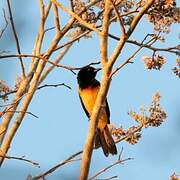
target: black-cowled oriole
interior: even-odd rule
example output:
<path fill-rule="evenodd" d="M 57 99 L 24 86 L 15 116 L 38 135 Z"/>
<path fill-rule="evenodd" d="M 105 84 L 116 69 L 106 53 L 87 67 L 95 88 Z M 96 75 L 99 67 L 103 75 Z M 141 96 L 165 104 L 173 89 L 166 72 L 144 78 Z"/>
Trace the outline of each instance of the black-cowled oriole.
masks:
<path fill-rule="evenodd" d="M 79 87 L 78 88 L 79 95 L 82 106 L 85 112 L 89 119 L 91 116 L 92 112 L 96 99 L 98 93 L 100 88 L 100 82 L 95 79 L 96 73 L 101 69 L 96 69 L 90 66 L 86 66 L 81 69 L 78 73 L 78 74 L 77 78 Z M 117 151 L 115 143 L 108 128 L 107 124 L 111 123 L 110 122 L 110 113 L 108 104 L 107 99 L 106 99 L 104 104 L 100 111 L 100 113 L 97 128 L 95 139 L 95 148 L 101 146 L 106 157 L 110 154 L 117 154 Z"/>

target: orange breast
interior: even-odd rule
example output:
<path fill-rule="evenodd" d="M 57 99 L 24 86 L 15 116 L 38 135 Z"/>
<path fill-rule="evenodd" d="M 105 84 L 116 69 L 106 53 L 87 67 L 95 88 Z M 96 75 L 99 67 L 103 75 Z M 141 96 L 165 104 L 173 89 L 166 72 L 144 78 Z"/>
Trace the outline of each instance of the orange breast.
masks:
<path fill-rule="evenodd" d="M 84 105 L 89 114 L 91 115 L 96 99 L 99 89 L 99 87 L 95 87 L 97 88 L 88 88 L 81 90 L 79 88 L 79 93 L 83 102 Z"/>
<path fill-rule="evenodd" d="M 97 96 L 97 95 L 99 91 L 99 86 L 95 88 L 90 88 L 82 89 L 84 90 L 79 89 L 79 93 L 81 97 L 81 98 L 86 110 L 87 110 L 90 116 L 91 116 L 93 109 Z M 103 130 L 107 123 L 107 117 L 105 104 L 104 102 L 103 109 L 102 107 L 100 113 L 99 117 L 98 128 L 102 130 Z"/>

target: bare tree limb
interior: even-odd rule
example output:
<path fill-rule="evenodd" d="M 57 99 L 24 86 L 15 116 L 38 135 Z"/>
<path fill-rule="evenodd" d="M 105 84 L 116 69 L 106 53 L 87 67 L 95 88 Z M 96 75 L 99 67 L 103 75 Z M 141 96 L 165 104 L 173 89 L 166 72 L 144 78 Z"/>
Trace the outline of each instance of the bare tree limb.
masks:
<path fill-rule="evenodd" d="M 23 161 L 31 164 L 32 165 L 37 166 L 39 169 L 40 167 L 39 163 L 33 161 L 25 158 L 25 156 L 20 157 L 10 156 L 5 156 L 3 157 L 7 159 L 18 160 Z"/>
<path fill-rule="evenodd" d="M 129 29 L 127 33 L 127 36 L 130 37 L 130 36 L 134 30 L 136 26 L 141 19 L 142 17 L 149 8 L 154 2 L 156 0 L 148 0 L 145 4 L 133 19 L 133 20 L 130 25 Z"/>
<path fill-rule="evenodd" d="M 101 32 L 91 24 L 88 23 L 78 16 L 78 15 L 64 7 L 63 5 L 55 0 L 51 0 L 52 3 L 56 4 L 56 6 L 57 6 L 62 9 L 62 10 L 70 15 L 74 18 L 78 20 L 78 22 L 89 29 L 90 29 L 95 32 L 99 35 L 101 34 Z"/>
<path fill-rule="evenodd" d="M 30 65 L 29 72 L 27 78 L 22 80 L 21 84 L 20 84 L 16 94 L 12 101 L 12 102 L 8 108 L 12 110 L 12 112 L 9 112 L 5 114 L 0 125 L 0 132 L 4 132 L 1 134 L 0 135 L 0 143 L 2 146 L 3 141 L 10 123 L 12 116 L 13 118 L 14 112 L 17 108 L 21 99 L 26 92 L 33 77 L 35 71 L 39 62 L 37 61 L 34 62 L 34 56 Z M 33 51 L 33 54 L 39 54 L 40 52 L 42 41 L 44 33 L 44 25 L 46 17 L 45 19 L 44 15 L 44 5 L 42 0 L 39 0 L 40 8 L 40 23 L 39 30 L 37 34 L 35 43 Z"/>
<path fill-rule="evenodd" d="M 60 21 L 59 17 L 58 10 L 57 6 L 54 4 L 53 3 L 53 8 L 54 18 L 55 24 L 54 22 L 55 25 L 56 33 L 61 33 L 60 28 Z"/>
<path fill-rule="evenodd" d="M 10 146 L 10 144 L 14 136 L 22 121 L 29 105 L 38 85 L 39 79 L 42 72 L 46 64 L 46 62 L 44 61 L 40 61 L 37 66 L 36 72 L 33 76 L 30 84 L 28 90 L 27 94 L 21 107 L 20 110 L 23 113 L 18 113 L 15 120 L 12 125 L 7 134 L 4 140 L 1 145 L 1 153 L 2 157 L 0 159 L 0 164 L 1 166 L 5 158 L 3 158 L 6 154 Z M 59 41 L 62 37 L 63 33 L 59 33 L 58 29 L 56 27 L 56 33 L 54 38 L 51 43 L 51 44 L 44 54 L 44 57 L 48 59 L 52 53 L 54 49 L 57 45 Z M 72 24 L 68 24 L 68 26 L 66 26 L 66 30 L 67 32 L 71 25 Z M 41 8 L 42 6 L 43 8 L 43 1 L 41 0 L 39 0 Z M 41 12 L 44 14 L 44 11 Z"/>

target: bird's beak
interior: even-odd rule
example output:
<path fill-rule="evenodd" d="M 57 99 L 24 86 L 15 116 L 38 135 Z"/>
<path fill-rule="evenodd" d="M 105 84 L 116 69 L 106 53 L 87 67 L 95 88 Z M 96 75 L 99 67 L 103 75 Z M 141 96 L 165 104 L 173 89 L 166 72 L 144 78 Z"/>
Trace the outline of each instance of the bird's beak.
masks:
<path fill-rule="evenodd" d="M 102 69 L 103 68 L 96 68 L 95 71 L 96 73 Z"/>

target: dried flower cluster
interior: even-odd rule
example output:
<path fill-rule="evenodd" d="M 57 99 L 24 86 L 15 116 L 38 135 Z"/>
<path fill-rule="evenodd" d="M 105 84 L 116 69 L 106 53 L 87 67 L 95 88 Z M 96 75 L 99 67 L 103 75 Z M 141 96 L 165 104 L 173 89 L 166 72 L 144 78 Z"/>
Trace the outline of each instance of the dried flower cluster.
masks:
<path fill-rule="evenodd" d="M 121 11 L 122 12 L 129 12 L 130 9 L 134 6 L 135 2 L 134 0 L 123 0 L 118 3 L 118 7 Z M 101 2 L 96 3 L 96 6 L 100 8 L 100 9 L 104 9 L 105 4 L 104 0 L 99 1 Z M 116 0 L 111 0 L 115 3 L 116 3 Z"/>
<path fill-rule="evenodd" d="M 97 20 L 95 12 L 90 9 L 88 10 L 86 10 L 81 16 L 81 18 L 85 21 L 89 23 L 95 23 Z M 74 0 L 73 3 L 74 12 L 77 14 L 78 14 L 84 9 L 86 4 L 84 4 L 86 3 L 80 0 Z"/>
<path fill-rule="evenodd" d="M 133 0 L 122 0 L 120 4 L 119 8 L 121 12 L 129 12 L 131 8 L 132 9 L 134 7 L 135 1 Z"/>
<path fill-rule="evenodd" d="M 95 24 L 97 22 L 98 18 L 98 17 L 95 12 L 91 9 L 89 9 L 85 11 L 80 17 L 85 21 L 91 24 Z M 72 31 L 68 32 L 66 36 L 67 37 L 71 38 L 75 38 L 85 31 L 86 29 L 87 28 L 83 26 L 77 22 L 75 23 L 74 23 Z M 85 9 L 86 3 L 84 1 L 80 0 L 73 0 L 73 7 L 74 13 L 78 14 L 83 10 Z M 86 38 L 92 37 L 88 34 L 83 37 Z"/>
<path fill-rule="evenodd" d="M 177 74 L 175 75 L 180 78 L 180 58 L 179 56 L 176 60 L 177 64 L 178 65 L 171 70 L 175 73 L 173 74 Z"/>
<path fill-rule="evenodd" d="M 16 91 L 19 87 L 21 82 L 22 82 L 22 78 L 19 76 L 16 77 L 15 85 L 15 89 Z"/>
<path fill-rule="evenodd" d="M 152 102 L 152 103 L 149 108 L 148 110 L 149 112 L 148 122 L 149 121 L 148 125 L 151 126 L 157 127 L 161 125 L 164 121 L 166 118 L 166 114 L 164 110 L 162 110 L 162 109 L 159 102 L 160 100 L 160 95 L 158 91 L 153 97 Z"/>
<path fill-rule="evenodd" d="M 131 127 L 126 130 L 125 131 L 122 127 L 118 128 L 115 128 L 115 126 L 112 130 L 112 135 L 116 137 L 117 140 L 122 138 L 125 137 L 126 137 L 125 140 L 129 143 L 133 145 L 136 144 L 141 137 L 141 135 L 140 131 L 137 131 L 137 127 L 135 126 L 133 126 Z"/>
<path fill-rule="evenodd" d="M 174 23 L 179 23 L 180 21 L 180 8 L 176 7 L 176 1 L 174 0 L 156 0 L 155 2 L 148 12 L 148 16 L 147 17 L 150 22 L 153 23 L 155 32 L 156 31 L 160 31 L 162 32 L 169 33 L 170 31 L 170 25 Z"/>
<path fill-rule="evenodd" d="M 180 176 L 174 173 L 170 176 L 170 180 L 180 180 Z"/>
<path fill-rule="evenodd" d="M 5 94 L 9 92 L 10 92 L 10 88 L 8 87 L 4 81 L 0 80 L 0 95 Z M 2 96 L 3 101 L 4 101 L 8 100 L 8 96 Z"/>
<path fill-rule="evenodd" d="M 160 101 L 160 96 L 159 92 L 156 92 L 154 96 L 152 98 L 152 102 L 149 108 L 147 108 L 147 113 L 145 109 L 141 109 L 139 114 L 134 112 L 129 112 L 129 114 L 133 120 L 134 120 L 141 124 L 145 127 L 151 126 L 156 127 L 160 126 L 165 119 L 166 119 L 166 115 L 165 111 L 161 108 L 159 101 Z"/>
<path fill-rule="evenodd" d="M 132 144 L 136 144 L 141 137 L 141 131 L 143 127 L 146 128 L 151 126 L 156 127 L 160 126 L 164 121 L 166 118 L 166 114 L 164 110 L 160 107 L 160 102 L 159 104 L 160 99 L 160 95 L 159 92 L 156 92 L 152 98 L 152 102 L 149 108 L 147 108 L 148 114 L 149 115 L 146 115 L 146 111 L 144 108 L 140 108 L 140 113 L 132 112 L 127 113 L 131 116 L 131 118 L 137 122 L 138 122 L 138 126 L 133 126 L 129 128 L 126 130 L 123 129 L 122 126 L 119 128 L 111 127 L 111 133 L 116 137 L 117 141 L 121 139 L 123 139 L 127 141 L 128 143 Z"/>
<path fill-rule="evenodd" d="M 119 3 L 118 7 L 117 5 L 116 7 L 121 14 L 127 13 L 131 11 L 135 4 L 135 1 L 131 0 L 123 0 Z M 125 26 L 126 26 L 130 25 L 134 17 L 134 15 L 130 14 L 126 16 L 124 16 L 123 15 L 122 20 Z M 115 12 L 112 12 L 111 18 L 116 17 L 116 16 Z M 117 19 L 114 20 L 117 21 Z"/>
<path fill-rule="evenodd" d="M 147 56 L 143 56 L 142 59 L 144 61 L 144 65 L 146 69 L 151 69 L 149 70 L 153 69 L 160 70 L 164 63 L 165 63 L 165 59 L 164 57 L 159 55 L 156 55 L 152 57 Z"/>
<path fill-rule="evenodd" d="M 136 131 L 137 127 L 133 126 L 129 128 L 128 128 L 126 132 L 126 134 L 130 134 L 129 135 L 125 140 L 129 143 L 132 144 L 136 144 L 141 137 L 141 133 L 139 132 L 133 132 Z"/>

